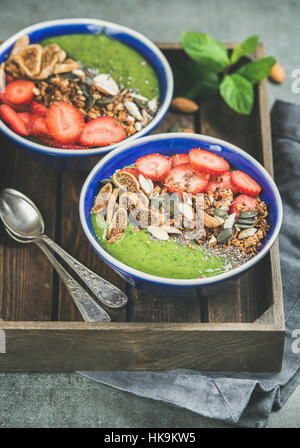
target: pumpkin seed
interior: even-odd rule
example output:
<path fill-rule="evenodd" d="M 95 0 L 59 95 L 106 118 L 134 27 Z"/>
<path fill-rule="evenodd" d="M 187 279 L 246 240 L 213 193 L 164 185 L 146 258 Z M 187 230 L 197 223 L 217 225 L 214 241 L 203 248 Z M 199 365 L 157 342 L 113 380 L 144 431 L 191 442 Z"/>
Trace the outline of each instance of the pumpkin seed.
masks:
<path fill-rule="evenodd" d="M 83 93 L 83 94 L 87 99 L 90 95 L 88 89 L 85 84 L 81 84 L 81 86 L 80 87 Z"/>
<path fill-rule="evenodd" d="M 243 224 L 254 225 L 255 223 L 255 219 L 242 219 L 238 218 L 236 222 L 239 224 Z"/>
<path fill-rule="evenodd" d="M 238 224 L 238 226 L 240 229 L 244 229 L 253 228 L 253 225 L 249 224 Z"/>
<path fill-rule="evenodd" d="M 219 217 L 222 218 L 227 218 L 228 215 L 226 211 L 222 209 L 218 208 L 215 208 L 214 211 L 214 215 Z"/>
<path fill-rule="evenodd" d="M 91 87 L 93 84 L 93 79 L 87 76 L 86 78 L 85 76 L 84 82 L 87 86 Z"/>
<path fill-rule="evenodd" d="M 234 232 L 233 228 L 231 227 L 232 228 L 227 228 L 222 230 L 218 233 L 217 238 L 218 243 L 223 243 L 228 241 L 233 236 Z"/>
<path fill-rule="evenodd" d="M 107 184 L 108 183 L 112 184 L 113 185 L 114 185 L 112 179 L 106 178 L 108 179 L 103 179 L 99 181 L 99 184 L 103 186 Z"/>
<path fill-rule="evenodd" d="M 76 81 L 80 81 L 80 78 L 76 75 L 71 72 L 67 72 L 69 73 L 64 73 L 60 75 L 67 79 L 71 81 L 78 82 Z"/>
<path fill-rule="evenodd" d="M 95 99 L 94 97 L 90 95 L 87 100 L 86 102 L 85 109 L 87 110 L 91 109 L 94 105 L 95 103 Z"/>
<path fill-rule="evenodd" d="M 243 218 L 241 219 L 248 218 L 255 218 L 253 217 L 257 216 L 258 212 L 255 210 L 248 210 L 241 212 L 239 216 L 239 218 Z"/>
<path fill-rule="evenodd" d="M 96 103 L 100 105 L 112 103 L 114 100 L 114 98 L 112 97 L 102 97 L 104 98 L 100 98 L 96 100 Z"/>

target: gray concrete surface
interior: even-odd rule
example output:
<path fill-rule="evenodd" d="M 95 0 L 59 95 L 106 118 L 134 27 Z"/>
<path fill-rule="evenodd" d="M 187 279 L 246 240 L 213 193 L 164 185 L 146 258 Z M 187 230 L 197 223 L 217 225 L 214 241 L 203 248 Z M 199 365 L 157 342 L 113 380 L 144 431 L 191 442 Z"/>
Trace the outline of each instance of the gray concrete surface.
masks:
<path fill-rule="evenodd" d="M 277 99 L 300 103 L 300 94 L 294 94 L 291 89 L 292 71 L 300 67 L 299 53 L 300 15 L 300 0 L 154 0 L 39 0 L 0 0 L 0 39 L 6 38 L 24 27 L 40 21 L 58 18 L 77 17 L 101 18 L 134 28 L 156 41 L 177 41 L 181 30 L 197 30 L 207 32 L 224 41 L 239 41 L 257 32 L 266 45 L 268 54 L 277 58 L 287 71 L 287 80 L 282 86 L 270 85 L 270 105 Z M 0 427 L 121 427 L 125 428 L 150 427 L 225 427 L 223 423 L 203 418 L 193 413 L 147 399 L 137 397 L 93 382 L 76 374 L 55 374 L 41 373 L 27 374 L 5 373 L 0 375 Z M 300 427 L 300 387 L 298 387 L 281 410 L 271 414 L 268 427 Z"/>

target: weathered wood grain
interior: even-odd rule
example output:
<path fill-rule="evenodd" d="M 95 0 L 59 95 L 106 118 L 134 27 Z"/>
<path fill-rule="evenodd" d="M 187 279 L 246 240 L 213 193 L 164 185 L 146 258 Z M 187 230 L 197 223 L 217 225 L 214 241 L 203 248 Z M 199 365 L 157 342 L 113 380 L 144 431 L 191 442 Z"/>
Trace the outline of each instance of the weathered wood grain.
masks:
<path fill-rule="evenodd" d="M 46 258 L 34 244 L 26 245 L 15 243 L 5 235 L 2 230 L 0 242 L 0 317 L 5 320 L 52 320 L 53 270 Z M 44 218 L 47 232 L 53 238 L 55 228 L 57 173 L 49 168 L 43 167 L 38 163 L 16 148 L 5 136 L 0 135 L 0 155 L 1 159 L 0 168 L 0 189 L 7 187 L 15 188 L 27 195 L 37 204 Z"/>
<path fill-rule="evenodd" d="M 181 368 L 204 370 L 275 371 L 281 368 L 280 352 L 284 335 L 271 326 L 254 324 L 177 324 L 129 323 L 109 324 L 63 323 L 56 322 L 43 325 L 27 323 L 27 328 L 23 329 L 21 325 L 11 325 L 0 323 L 0 329 L 5 328 L 7 344 L 7 353 L 0 356 L 0 371 L 7 370 L 40 370 L 44 371 L 85 370 L 161 370 Z"/>

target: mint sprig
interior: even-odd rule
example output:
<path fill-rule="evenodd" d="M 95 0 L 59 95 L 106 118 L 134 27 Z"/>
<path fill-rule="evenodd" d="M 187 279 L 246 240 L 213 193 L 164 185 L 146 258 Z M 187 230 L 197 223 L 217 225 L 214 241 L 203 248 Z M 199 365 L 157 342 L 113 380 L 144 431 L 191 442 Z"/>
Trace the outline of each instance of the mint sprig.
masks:
<path fill-rule="evenodd" d="M 191 59 L 185 66 L 177 67 L 175 71 L 175 92 L 194 100 L 211 98 L 219 93 L 228 106 L 237 112 L 241 114 L 247 115 L 251 113 L 254 102 L 254 85 L 258 82 L 270 75 L 272 68 L 276 61 L 273 57 L 267 57 L 244 64 L 238 68 L 234 67 L 242 58 L 251 54 L 257 48 L 259 41 L 259 36 L 255 35 L 251 36 L 243 42 L 234 48 L 230 56 L 223 44 L 208 34 L 197 32 L 181 32 L 181 40 L 184 50 Z"/>

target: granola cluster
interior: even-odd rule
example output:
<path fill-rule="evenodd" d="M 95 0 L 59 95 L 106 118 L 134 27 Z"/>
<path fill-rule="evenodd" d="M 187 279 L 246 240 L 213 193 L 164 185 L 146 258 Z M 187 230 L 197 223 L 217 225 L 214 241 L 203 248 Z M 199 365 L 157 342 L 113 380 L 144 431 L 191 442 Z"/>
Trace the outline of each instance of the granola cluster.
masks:
<path fill-rule="evenodd" d="M 114 117 L 124 128 L 127 136 L 133 135 L 149 123 L 152 117 L 144 108 L 142 112 L 142 121 L 138 120 L 128 112 L 125 103 L 135 103 L 131 93 L 126 87 L 114 96 L 109 96 L 102 92 L 93 84 L 89 87 L 80 77 L 73 74 L 72 76 L 68 75 L 56 75 L 49 78 L 49 80 L 44 80 L 37 83 L 36 87 L 33 91 L 36 101 L 48 108 L 56 101 L 64 101 L 74 105 L 81 113 L 87 121 L 103 116 Z"/>

